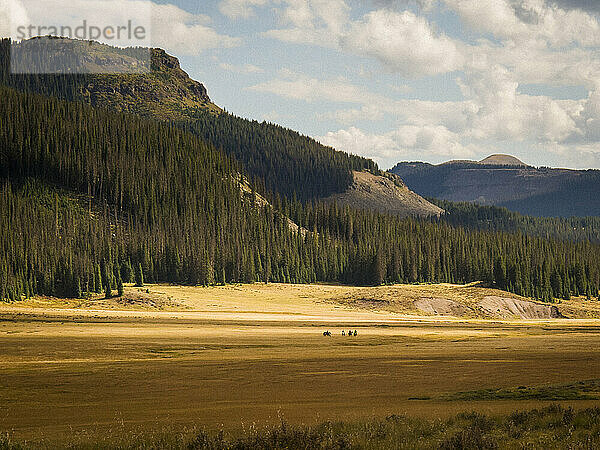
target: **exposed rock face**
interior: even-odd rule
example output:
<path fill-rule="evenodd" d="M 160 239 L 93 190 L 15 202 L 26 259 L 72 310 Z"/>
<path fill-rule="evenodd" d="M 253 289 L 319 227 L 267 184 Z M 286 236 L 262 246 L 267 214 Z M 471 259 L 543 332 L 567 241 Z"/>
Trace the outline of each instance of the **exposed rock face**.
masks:
<path fill-rule="evenodd" d="M 334 202 L 339 205 L 348 206 L 354 208 L 389 213 L 403 217 L 412 216 L 429 216 L 442 214 L 443 210 L 427 201 L 407 188 L 403 181 L 398 177 L 391 174 L 379 176 L 366 172 L 358 172 L 353 172 L 354 182 L 347 191 L 341 194 L 334 194 L 324 200 L 328 202 Z"/>
<path fill-rule="evenodd" d="M 212 103 L 204 85 L 190 78 L 188 74 L 182 70 L 178 59 L 168 54 L 163 49 L 133 48 L 123 49 L 95 42 L 58 38 L 36 38 L 13 45 L 12 52 L 22 56 L 24 63 L 32 59 L 31 54 L 41 58 L 43 66 L 38 69 L 43 73 L 60 73 L 75 74 L 71 80 L 69 99 L 83 101 L 95 106 L 105 107 L 118 111 L 130 112 L 142 116 L 168 120 L 176 120 L 194 118 L 199 111 L 210 111 L 218 113 L 222 110 Z M 63 70 L 55 70 L 61 63 Z"/>
<path fill-rule="evenodd" d="M 156 48 L 151 50 L 152 58 L 152 71 L 156 73 L 166 73 L 175 81 L 178 88 L 178 93 L 184 95 L 190 99 L 202 103 L 210 103 L 211 101 L 204 85 L 190 78 L 188 74 L 181 69 L 179 60 L 177 58 L 167 54 L 163 49 Z"/>
<path fill-rule="evenodd" d="M 496 296 L 487 296 L 476 304 L 466 305 L 449 299 L 441 298 L 433 298 L 423 297 L 413 302 L 414 307 L 425 313 L 438 316 L 447 316 L 460 317 L 477 316 L 486 318 L 507 319 L 554 319 L 563 317 L 559 310 L 556 306 L 537 303 L 536 302 L 512 298 L 507 298 Z"/>
<path fill-rule="evenodd" d="M 494 296 L 488 296 L 481 300 L 478 306 L 485 312 L 495 317 L 504 318 L 517 317 L 523 319 L 549 319 L 562 317 L 557 307 L 553 305 L 543 305 L 538 303 L 511 298 L 505 298 Z"/>

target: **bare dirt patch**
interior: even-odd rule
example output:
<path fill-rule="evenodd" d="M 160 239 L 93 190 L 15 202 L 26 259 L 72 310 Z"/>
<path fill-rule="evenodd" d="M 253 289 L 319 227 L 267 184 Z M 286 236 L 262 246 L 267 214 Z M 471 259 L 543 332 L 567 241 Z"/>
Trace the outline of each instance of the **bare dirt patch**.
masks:
<path fill-rule="evenodd" d="M 426 313 L 435 315 L 460 317 L 467 316 L 472 316 L 474 312 L 471 308 L 451 300 L 442 298 L 428 298 L 424 297 L 414 301 L 414 304 L 417 309 Z"/>
<path fill-rule="evenodd" d="M 501 318 L 507 318 L 516 317 L 522 319 L 556 319 L 562 317 L 558 308 L 553 305 L 545 305 L 529 301 L 512 298 L 507 298 L 495 296 L 486 296 L 478 305 L 484 312 L 493 316 Z"/>

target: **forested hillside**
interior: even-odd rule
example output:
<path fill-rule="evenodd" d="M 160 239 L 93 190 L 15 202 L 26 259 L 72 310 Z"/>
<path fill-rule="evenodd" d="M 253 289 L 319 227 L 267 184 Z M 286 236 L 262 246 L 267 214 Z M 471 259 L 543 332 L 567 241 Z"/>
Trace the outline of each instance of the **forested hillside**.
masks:
<path fill-rule="evenodd" d="M 6 39 L 0 43 L 0 74 L 2 83 L 21 91 L 34 92 L 68 100 L 84 102 L 96 106 L 176 123 L 180 127 L 194 134 L 235 158 L 260 191 L 270 197 L 277 195 L 306 200 L 343 192 L 353 183 L 352 170 L 368 170 L 378 172 L 376 164 L 371 160 L 336 151 L 294 131 L 273 124 L 242 119 L 221 111 L 211 103 L 204 86 L 192 80 L 180 69 L 178 60 L 159 49 L 151 49 L 152 69 L 148 74 L 10 75 L 8 69 L 12 42 Z M 113 58 L 121 62 L 125 50 L 102 45 L 90 47 L 87 42 L 59 39 L 72 53 L 77 65 L 87 64 L 92 51 L 102 51 L 103 58 Z M 35 46 L 36 54 L 43 54 L 43 41 L 31 40 L 18 44 L 19 53 L 24 59 L 28 54 L 29 47 Z M 141 59 L 140 53 L 149 49 L 130 49 L 125 56 Z"/>
<path fill-rule="evenodd" d="M 274 124 L 243 119 L 227 114 L 214 115 L 199 111 L 195 119 L 184 122 L 179 125 L 226 152 L 242 163 L 245 171 L 253 178 L 255 185 L 263 192 L 304 200 L 322 198 L 335 193 L 344 192 L 353 182 L 352 171 L 366 169 L 377 173 L 378 169 L 374 161 L 325 147 L 309 137 L 303 136 L 296 132 Z"/>
<path fill-rule="evenodd" d="M 289 282 L 341 281 L 358 284 L 427 281 L 468 282 L 478 280 L 493 282 L 502 288 L 548 300 L 575 294 L 597 295 L 600 271 L 599 246 L 588 243 L 572 243 L 538 239 L 519 234 L 471 232 L 445 224 L 400 219 L 390 215 L 356 211 L 329 205 L 283 200 L 272 207 L 258 207 L 241 195 L 236 164 L 216 149 L 178 127 L 129 115 L 0 88 L 0 134 L 2 191 L 0 197 L 0 296 L 14 299 L 35 293 L 77 297 L 85 291 L 113 290 L 123 281 L 133 280 L 136 271 L 147 280 L 200 284 L 267 280 Z M 287 215 L 310 232 L 296 233 L 289 229 Z"/>
<path fill-rule="evenodd" d="M 24 76 L 19 80 L 6 72 L 9 42 L 2 41 L 3 82 L 16 88 L 0 87 L 0 298 L 20 299 L 23 295 L 42 294 L 78 297 L 92 291 L 114 292 L 127 280 L 199 284 L 265 281 L 297 282 L 334 281 L 356 284 L 376 284 L 398 282 L 468 282 L 482 280 L 510 291 L 547 300 L 574 295 L 597 296 L 600 280 L 600 248 L 580 233 L 544 234 L 552 225 L 510 217 L 504 222 L 496 220 L 504 213 L 487 211 L 498 224 L 486 227 L 480 212 L 455 209 L 446 218 L 401 220 L 392 214 L 358 211 L 330 203 L 319 203 L 319 199 L 352 184 L 352 170 L 378 170 L 372 161 L 334 151 L 292 131 L 270 124 L 247 121 L 225 114 L 212 114 L 200 108 L 190 108 L 187 119 L 170 121 L 119 111 L 111 104 L 88 105 L 85 101 L 67 101 L 22 91 L 32 90 L 72 100 L 82 100 L 67 94 L 87 76 Z M 251 179 L 252 188 L 269 193 L 273 206 L 241 192 L 241 180 Z M 291 217 L 305 231 L 299 232 L 288 224 Z"/>
<path fill-rule="evenodd" d="M 538 237 L 559 239 L 577 242 L 584 241 L 600 243 L 600 217 L 571 217 L 567 218 L 557 217 L 552 218 L 525 216 L 502 207 L 490 206 L 484 206 L 473 203 L 463 202 L 451 202 L 442 200 L 430 199 L 428 200 L 443 209 L 446 213 L 433 220 L 438 220 L 456 226 L 462 226 L 469 229 L 491 231 L 517 232 Z"/>

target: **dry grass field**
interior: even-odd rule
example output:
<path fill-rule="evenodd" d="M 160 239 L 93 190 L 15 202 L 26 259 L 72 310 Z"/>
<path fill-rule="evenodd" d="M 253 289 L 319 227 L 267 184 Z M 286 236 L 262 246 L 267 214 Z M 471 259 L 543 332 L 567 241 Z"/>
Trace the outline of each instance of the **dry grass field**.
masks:
<path fill-rule="evenodd" d="M 56 444 L 80 435 L 92 439 L 156 430 L 189 428 L 224 429 L 233 433 L 286 421 L 292 424 L 313 424 L 329 420 L 354 421 L 397 414 L 428 418 L 447 417 L 465 410 L 496 414 L 556 403 L 579 408 L 600 405 L 600 324 L 597 303 L 578 299 L 557 305 L 561 314 L 569 318 L 524 319 L 502 309 L 481 309 L 482 300 L 503 306 L 516 296 L 475 286 L 430 285 L 359 288 L 338 286 L 259 284 L 205 288 L 158 285 L 141 288 L 127 287 L 124 299 L 63 300 L 39 298 L 0 306 L 0 430 L 29 443 Z M 460 311 L 460 317 L 448 316 L 448 301 L 454 302 L 449 311 Z M 357 330 L 358 336 L 341 336 L 341 330 Z M 327 329 L 333 336 L 322 336 Z M 528 307 L 517 311 L 534 311 Z"/>

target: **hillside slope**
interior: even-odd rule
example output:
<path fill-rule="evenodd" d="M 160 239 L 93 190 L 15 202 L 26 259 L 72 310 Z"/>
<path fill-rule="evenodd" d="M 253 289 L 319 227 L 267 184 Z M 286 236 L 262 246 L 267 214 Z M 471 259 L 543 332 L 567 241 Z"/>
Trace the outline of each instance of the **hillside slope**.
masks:
<path fill-rule="evenodd" d="M 212 103 L 204 86 L 190 78 L 180 67 L 178 59 L 159 49 L 121 49 L 99 44 L 59 38 L 60 43 L 72 50 L 75 67 L 89 68 L 89 64 L 95 64 L 99 53 L 109 68 L 114 67 L 115 74 L 10 75 L 8 70 L 10 55 L 15 46 L 8 40 L 0 41 L 0 82 L 21 91 L 33 92 L 64 99 L 82 102 L 116 111 L 132 113 L 145 117 L 172 122 L 228 154 L 242 164 L 245 173 L 252 181 L 256 189 L 268 195 L 310 200 L 345 191 L 352 183 L 351 170 L 378 170 L 374 161 L 334 150 L 294 131 L 273 124 L 242 119 L 226 113 Z M 151 53 L 151 69 L 146 73 L 137 74 L 121 73 L 139 59 L 144 63 L 144 51 Z M 32 39 L 15 45 L 26 56 L 30 47 L 40 46 L 44 40 Z M 42 60 L 51 59 L 53 54 L 45 55 L 42 48 Z"/>
<path fill-rule="evenodd" d="M 324 201 L 357 209 L 368 210 L 393 214 L 401 217 L 414 216 L 430 216 L 442 214 L 443 210 L 437 206 L 432 204 L 407 188 L 400 178 L 391 174 L 381 175 L 375 175 L 368 172 L 360 172 L 354 171 L 353 176 L 354 180 L 348 191 L 327 197 Z"/>
<path fill-rule="evenodd" d="M 50 70 L 56 55 L 52 52 L 73 54 L 74 67 L 84 75 L 9 75 L 5 72 L 3 77 L 5 84 L 23 91 L 31 91 L 70 100 L 79 101 L 121 112 L 133 113 L 145 117 L 171 121 L 230 155 L 240 162 L 255 188 L 268 196 L 278 195 L 303 201 L 338 195 L 338 201 L 361 208 L 366 206 L 376 210 L 402 215 L 427 215 L 437 213 L 438 209 L 409 191 L 389 188 L 375 189 L 365 197 L 367 184 L 365 179 L 355 180 L 352 174 L 365 170 L 377 173 L 378 169 L 373 161 L 334 150 L 298 133 L 273 124 L 246 120 L 225 113 L 211 102 L 204 85 L 191 79 L 181 68 L 178 59 L 159 49 L 121 49 L 98 43 L 65 39 L 36 38 L 9 46 L 9 42 L 4 40 L 0 58 L 7 62 L 9 50 L 25 61 L 32 60 L 31 55 L 49 53 L 41 60 L 45 70 Z M 146 73 L 132 74 L 127 72 L 143 66 Z M 89 73 L 100 70 L 114 73 Z M 144 67 L 150 61 L 151 67 Z"/>
<path fill-rule="evenodd" d="M 600 171 L 542 168 L 520 165 L 516 161 L 505 158 L 486 159 L 487 163 L 462 161 L 435 165 L 417 162 L 400 162 L 390 171 L 401 177 L 409 188 L 423 196 L 458 202 L 476 202 L 483 205 L 505 206 L 511 210 L 528 215 L 547 217 L 596 216 L 600 215 L 600 198 L 597 194 L 600 181 Z M 499 162 L 511 162 L 501 166 Z"/>
<path fill-rule="evenodd" d="M 319 281 L 375 285 L 402 282 L 438 282 L 461 283 L 482 280 L 518 294 L 546 300 L 573 295 L 597 296 L 600 280 L 600 266 L 598 245 L 543 240 L 527 236 L 466 230 L 424 220 L 400 220 L 388 214 L 377 214 L 317 202 L 277 201 L 273 207 L 257 208 L 252 196 L 240 195 L 239 166 L 224 154 L 192 134 L 171 125 L 105 109 L 28 94 L 0 87 L 0 234 L 0 298 L 18 300 L 35 293 L 79 298 L 87 292 L 106 291 L 108 298 L 135 274 L 147 281 L 198 284 L 265 281 L 308 283 Z M 309 232 L 294 232 L 286 216 Z"/>

